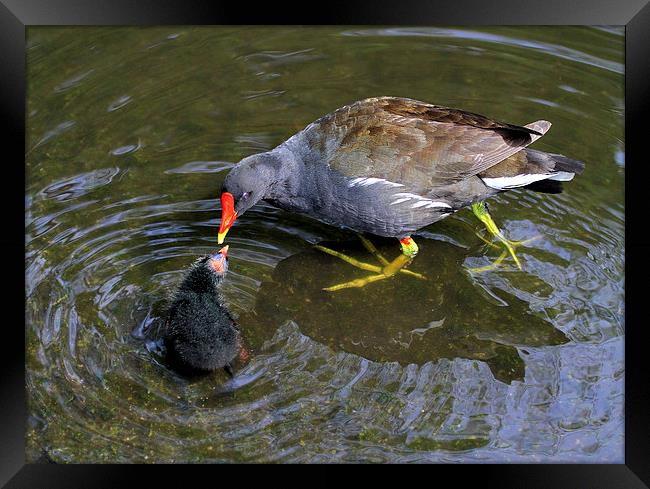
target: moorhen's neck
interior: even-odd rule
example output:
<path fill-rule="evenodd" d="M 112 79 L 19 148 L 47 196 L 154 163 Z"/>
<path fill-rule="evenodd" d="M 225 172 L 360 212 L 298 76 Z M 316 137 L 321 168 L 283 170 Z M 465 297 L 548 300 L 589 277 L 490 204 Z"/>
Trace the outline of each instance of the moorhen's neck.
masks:
<path fill-rule="evenodd" d="M 276 171 L 275 180 L 269 188 L 265 198 L 272 199 L 286 195 L 295 195 L 299 189 L 303 173 L 301 160 L 287 147 L 281 145 L 267 153 L 273 160 L 276 166 Z"/>
<path fill-rule="evenodd" d="M 301 161 L 286 145 L 281 145 L 267 152 L 252 155 L 243 159 L 234 167 L 226 178 L 225 187 L 229 192 L 237 196 L 244 192 L 251 193 L 255 200 L 249 199 L 244 209 L 235 209 L 239 212 L 248 208 L 258 201 L 264 199 L 272 200 L 282 196 L 294 194 L 300 188 L 300 179 L 303 173 L 301 169 Z"/>

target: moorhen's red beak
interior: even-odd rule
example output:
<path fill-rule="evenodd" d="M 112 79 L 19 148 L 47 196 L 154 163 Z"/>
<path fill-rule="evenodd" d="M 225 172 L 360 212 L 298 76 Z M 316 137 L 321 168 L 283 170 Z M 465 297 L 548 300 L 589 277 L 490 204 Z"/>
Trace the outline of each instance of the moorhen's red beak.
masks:
<path fill-rule="evenodd" d="M 234 198 L 229 192 L 225 192 L 221 195 L 222 211 L 222 216 L 218 236 L 218 244 L 222 244 L 228 231 L 236 219 L 237 215 L 236 211 L 234 209 Z"/>

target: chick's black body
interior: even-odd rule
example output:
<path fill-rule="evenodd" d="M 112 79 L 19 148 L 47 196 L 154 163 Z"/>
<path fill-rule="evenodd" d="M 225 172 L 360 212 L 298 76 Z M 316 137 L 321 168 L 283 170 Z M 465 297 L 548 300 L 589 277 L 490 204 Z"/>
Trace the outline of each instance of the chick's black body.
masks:
<path fill-rule="evenodd" d="M 175 366 L 185 370 L 208 371 L 224 368 L 231 374 L 230 364 L 237 355 L 240 348 L 240 333 L 235 321 L 225 306 L 218 287 L 225 273 L 225 267 L 216 271 L 213 266 L 215 258 L 208 256 L 200 259 L 190 269 L 173 298 L 168 314 L 164 340 L 169 361 Z"/>

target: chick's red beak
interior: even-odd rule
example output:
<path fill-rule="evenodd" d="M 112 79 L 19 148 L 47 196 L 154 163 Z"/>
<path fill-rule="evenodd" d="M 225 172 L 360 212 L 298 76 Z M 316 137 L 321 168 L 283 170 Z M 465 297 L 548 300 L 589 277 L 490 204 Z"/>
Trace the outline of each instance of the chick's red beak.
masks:
<path fill-rule="evenodd" d="M 222 215 L 218 236 L 218 244 L 222 244 L 228 231 L 236 219 L 237 215 L 236 211 L 234 209 L 234 198 L 229 192 L 225 192 L 221 195 Z"/>
<path fill-rule="evenodd" d="M 224 275 L 227 270 L 227 264 L 228 244 L 219 250 L 217 254 L 212 256 L 208 262 L 208 264 L 216 274 L 220 275 Z"/>
<path fill-rule="evenodd" d="M 230 245 L 227 245 L 223 247 L 218 251 L 218 254 L 220 254 L 224 256 L 225 257 L 227 257 L 229 246 Z"/>

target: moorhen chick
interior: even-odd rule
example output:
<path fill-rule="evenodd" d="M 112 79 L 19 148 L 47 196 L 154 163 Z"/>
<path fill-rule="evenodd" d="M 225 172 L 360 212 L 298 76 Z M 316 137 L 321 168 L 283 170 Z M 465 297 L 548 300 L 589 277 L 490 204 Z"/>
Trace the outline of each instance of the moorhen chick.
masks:
<path fill-rule="evenodd" d="M 478 114 L 398 97 L 377 97 L 354 102 L 320 118 L 272 150 L 246 157 L 231 169 L 224 182 L 221 195 L 222 215 L 218 236 L 220 245 L 236 218 L 262 199 L 285 210 L 306 215 L 324 222 L 356 231 L 400 239 L 402 254 L 391 262 L 379 255 L 367 239 L 363 244 L 377 257 L 382 266 L 364 263 L 327 248 L 319 248 L 375 275 L 326 288 L 331 291 L 351 287 L 361 287 L 371 282 L 384 279 L 404 270 L 419 250 L 410 234 L 469 205 L 490 232 L 501 241 L 520 268 L 514 249 L 517 243 L 507 240 L 491 218 L 484 200 L 506 190 L 521 187 L 552 193 L 561 192 L 561 182 L 568 181 L 583 170 L 585 164 L 560 155 L 525 148 L 547 132 L 552 123 L 542 120 L 522 126 L 499 122 Z"/>
<path fill-rule="evenodd" d="M 226 307 L 218 288 L 228 268 L 227 256 L 228 246 L 224 246 L 217 254 L 200 258 L 190 268 L 174 296 L 168 311 L 164 337 L 168 361 L 178 370 L 188 373 L 206 372 L 224 368 L 229 375 L 233 375 L 231 363 L 241 350 L 240 332 L 233 318 Z"/>

